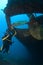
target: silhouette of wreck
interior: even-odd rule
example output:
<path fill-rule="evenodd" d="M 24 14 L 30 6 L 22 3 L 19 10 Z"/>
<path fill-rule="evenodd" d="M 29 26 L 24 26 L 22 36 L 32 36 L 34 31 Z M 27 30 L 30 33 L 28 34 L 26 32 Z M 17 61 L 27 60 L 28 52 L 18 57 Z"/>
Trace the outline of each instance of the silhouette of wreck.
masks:
<path fill-rule="evenodd" d="M 8 23 L 7 23 L 10 29 L 10 24 L 11 26 L 10 21 L 10 17 L 14 15 L 22 14 L 26 14 L 28 15 L 26 16 L 30 16 L 28 14 L 30 13 L 43 13 L 43 0 L 36 0 L 38 1 L 34 0 L 8 0 L 8 3 L 5 9 L 4 8 L 4 12 L 6 15 L 6 19 Z"/>
<path fill-rule="evenodd" d="M 36 0 L 38 1 L 34 0 L 18 0 L 20 1 L 16 0 L 8 0 L 8 2 L 7 6 L 4 10 L 4 12 L 6 16 L 6 21 L 8 25 L 8 30 L 9 28 L 10 32 L 12 31 L 11 28 L 11 24 L 10 17 L 14 15 L 23 14 L 27 14 L 29 18 L 29 13 L 30 15 L 35 12 L 35 13 L 39 12 L 37 13 L 42 13 L 43 11 L 43 0 Z M 14 27 L 14 30 L 18 33 L 15 35 L 17 39 L 21 42 L 22 42 L 23 45 L 27 47 L 27 48 L 30 52 L 32 56 L 32 63 L 38 63 L 39 65 L 39 63 L 43 64 L 43 40 L 38 40 L 34 38 L 31 34 L 29 35 L 28 36 L 29 32 L 25 37 L 24 33 L 26 33 L 30 30 L 28 29 L 23 30 L 25 29 L 20 30 L 22 29 L 18 29 Z M 36 18 L 40 25 L 41 23 L 43 26 L 43 16 L 40 17 L 39 15 L 39 18 Z M 39 21 L 40 21 L 40 22 L 39 23 Z"/>

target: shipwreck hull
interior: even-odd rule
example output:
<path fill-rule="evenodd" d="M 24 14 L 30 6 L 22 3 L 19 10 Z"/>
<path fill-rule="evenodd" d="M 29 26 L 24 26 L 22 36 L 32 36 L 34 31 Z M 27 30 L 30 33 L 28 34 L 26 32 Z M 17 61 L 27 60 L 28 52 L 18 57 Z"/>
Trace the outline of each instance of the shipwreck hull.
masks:
<path fill-rule="evenodd" d="M 36 1 L 32 0 L 19 0 L 21 1 L 17 0 L 8 0 L 8 3 L 5 9 L 4 10 L 5 14 L 9 16 L 21 14 L 27 13 L 25 14 L 36 12 L 36 13 L 39 12 L 37 13 L 41 12 L 39 13 L 43 12 L 43 0 L 38 1 L 40 0 L 37 1 L 35 0 Z"/>

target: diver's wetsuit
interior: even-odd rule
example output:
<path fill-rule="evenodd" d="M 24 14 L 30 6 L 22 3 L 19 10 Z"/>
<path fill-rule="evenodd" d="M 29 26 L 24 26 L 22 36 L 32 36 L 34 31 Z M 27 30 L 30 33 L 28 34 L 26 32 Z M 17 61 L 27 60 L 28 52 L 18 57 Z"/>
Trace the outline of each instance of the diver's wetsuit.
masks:
<path fill-rule="evenodd" d="M 7 52 L 8 53 L 10 46 L 13 42 L 12 41 L 12 36 L 14 35 L 15 31 L 12 31 L 12 35 L 11 33 L 8 32 L 10 31 L 6 31 L 9 33 L 7 35 L 5 32 L 5 37 L 4 35 L 2 39 L 6 37 L 8 35 L 10 36 L 6 39 L 4 40 L 3 41 L 3 45 L 2 50 L 3 52 Z"/>
<path fill-rule="evenodd" d="M 11 39 L 12 39 L 11 35 L 6 40 L 3 40 L 3 48 L 2 49 L 3 52 L 8 52 L 9 51 L 9 47 L 12 43 Z M 5 35 L 4 37 L 7 36 Z M 9 41 L 10 40 L 10 41 Z M 4 51 L 3 50 L 4 50 Z"/>

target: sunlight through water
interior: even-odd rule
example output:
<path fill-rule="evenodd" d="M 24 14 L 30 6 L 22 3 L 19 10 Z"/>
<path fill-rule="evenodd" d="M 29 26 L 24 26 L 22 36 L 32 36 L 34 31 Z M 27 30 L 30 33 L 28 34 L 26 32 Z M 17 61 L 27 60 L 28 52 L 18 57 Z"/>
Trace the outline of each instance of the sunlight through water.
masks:
<path fill-rule="evenodd" d="M 4 9 L 6 6 L 8 2 L 8 0 L 0 0 L 0 9 Z"/>

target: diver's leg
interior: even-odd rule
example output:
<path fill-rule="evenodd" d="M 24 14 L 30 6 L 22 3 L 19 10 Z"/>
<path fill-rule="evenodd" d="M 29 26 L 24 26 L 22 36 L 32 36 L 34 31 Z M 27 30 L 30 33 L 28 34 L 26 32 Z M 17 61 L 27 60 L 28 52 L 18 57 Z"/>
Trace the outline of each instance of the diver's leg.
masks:
<path fill-rule="evenodd" d="M 2 52 L 3 46 L 3 44 L 0 49 L 0 52 Z"/>
<path fill-rule="evenodd" d="M 4 41 L 3 39 L 5 36 L 2 38 L 3 43 L 0 49 L 0 51 L 3 51 L 6 47 L 7 43 L 6 45 L 6 38 Z"/>
<path fill-rule="evenodd" d="M 0 53 L 1 52 L 5 49 L 5 46 L 3 44 L 0 49 Z"/>

